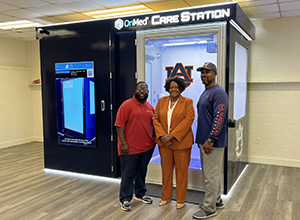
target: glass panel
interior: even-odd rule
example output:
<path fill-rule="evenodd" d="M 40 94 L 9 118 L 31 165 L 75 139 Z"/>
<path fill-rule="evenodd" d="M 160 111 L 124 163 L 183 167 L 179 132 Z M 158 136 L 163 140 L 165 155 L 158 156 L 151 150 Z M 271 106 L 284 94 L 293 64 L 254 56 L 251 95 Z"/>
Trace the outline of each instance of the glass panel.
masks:
<path fill-rule="evenodd" d="M 239 43 L 235 42 L 235 61 L 234 82 L 234 109 L 233 116 L 236 120 L 241 118 L 245 116 L 246 114 L 246 107 L 247 85 L 247 58 L 248 60 L 247 53 L 247 49 L 240 45 Z"/>
<path fill-rule="evenodd" d="M 149 96 L 148 101 L 155 107 L 160 97 L 169 95 L 164 88 L 165 80 L 170 77 L 177 76 L 183 77 L 188 88 L 181 94 L 184 96 L 193 99 L 195 111 L 195 119 L 192 128 L 195 135 L 197 127 L 197 115 L 196 106 L 200 95 L 203 91 L 204 87 L 201 81 L 200 75 L 195 69 L 207 61 L 217 63 L 217 34 L 206 34 L 204 35 L 196 35 L 176 37 L 149 39 L 145 39 L 145 79 L 149 87 Z M 195 169 L 201 169 L 200 160 L 200 151 L 195 143 L 192 148 L 190 168 Z M 160 164 L 160 157 L 157 147 L 150 162 L 151 164 Z"/>

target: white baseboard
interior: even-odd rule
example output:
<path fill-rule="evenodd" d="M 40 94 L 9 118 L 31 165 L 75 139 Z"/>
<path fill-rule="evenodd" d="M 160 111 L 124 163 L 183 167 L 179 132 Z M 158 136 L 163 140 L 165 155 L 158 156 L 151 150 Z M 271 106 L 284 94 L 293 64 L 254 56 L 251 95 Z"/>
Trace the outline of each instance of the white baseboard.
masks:
<path fill-rule="evenodd" d="M 28 138 L 27 138 L 16 140 L 5 142 L 0 143 L 0 148 L 4 148 L 13 146 L 22 144 L 30 142 L 35 141 L 34 138 L 35 137 L 30 137 Z"/>
<path fill-rule="evenodd" d="M 300 160 L 296 160 L 281 158 L 266 157 L 252 156 L 248 156 L 249 163 L 257 163 L 261 164 L 276 165 L 281 166 L 296 167 L 300 167 Z"/>
<path fill-rule="evenodd" d="M 34 137 L 34 139 L 33 137 L 34 141 L 41 142 L 45 141 L 43 139 L 43 137 Z"/>

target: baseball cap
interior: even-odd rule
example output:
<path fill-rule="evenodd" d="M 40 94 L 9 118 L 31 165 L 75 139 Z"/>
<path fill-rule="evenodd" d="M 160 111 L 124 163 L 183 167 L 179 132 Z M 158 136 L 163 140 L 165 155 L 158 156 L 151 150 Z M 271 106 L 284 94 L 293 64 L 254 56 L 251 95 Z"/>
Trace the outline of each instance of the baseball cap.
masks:
<path fill-rule="evenodd" d="M 196 71 L 202 71 L 200 70 L 204 69 L 212 70 L 217 73 L 217 69 L 215 65 L 216 64 L 214 64 L 210 62 L 205 62 L 202 66 L 197 68 Z"/>

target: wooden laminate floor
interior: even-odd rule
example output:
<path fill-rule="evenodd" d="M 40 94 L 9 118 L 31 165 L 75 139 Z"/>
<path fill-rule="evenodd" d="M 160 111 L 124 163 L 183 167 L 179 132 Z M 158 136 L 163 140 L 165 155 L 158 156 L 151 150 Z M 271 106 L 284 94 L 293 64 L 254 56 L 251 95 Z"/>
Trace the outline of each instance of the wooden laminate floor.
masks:
<path fill-rule="evenodd" d="M 176 210 L 174 200 L 162 207 L 158 206 L 160 198 L 154 198 L 153 205 L 146 204 L 136 201 L 132 202 L 132 212 L 122 212 L 118 201 L 119 183 L 101 179 L 91 179 L 50 173 L 43 170 L 43 143 L 35 142 L 7 148 L 0 149 L 0 220 L 72 220 L 101 220 L 105 219 L 140 220 L 167 220 L 192 219 L 192 214 L 198 210 L 198 205 L 188 203 L 182 210 Z M 300 168 L 285 167 L 256 164 L 250 164 L 230 195 L 223 198 L 226 205 L 224 210 L 218 210 L 218 215 L 210 219 L 237 220 L 272 220 L 300 220 Z"/>

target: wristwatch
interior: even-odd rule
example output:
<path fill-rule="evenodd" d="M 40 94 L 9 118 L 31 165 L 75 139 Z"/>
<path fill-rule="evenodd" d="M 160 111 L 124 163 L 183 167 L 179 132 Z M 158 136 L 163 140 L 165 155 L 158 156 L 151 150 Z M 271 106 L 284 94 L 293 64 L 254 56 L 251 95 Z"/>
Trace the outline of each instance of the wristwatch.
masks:
<path fill-rule="evenodd" d="M 122 145 L 125 145 L 126 143 L 126 141 L 124 142 L 119 143 Z"/>
<path fill-rule="evenodd" d="M 214 141 L 210 138 L 208 138 L 207 141 L 211 143 Z"/>

